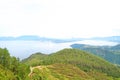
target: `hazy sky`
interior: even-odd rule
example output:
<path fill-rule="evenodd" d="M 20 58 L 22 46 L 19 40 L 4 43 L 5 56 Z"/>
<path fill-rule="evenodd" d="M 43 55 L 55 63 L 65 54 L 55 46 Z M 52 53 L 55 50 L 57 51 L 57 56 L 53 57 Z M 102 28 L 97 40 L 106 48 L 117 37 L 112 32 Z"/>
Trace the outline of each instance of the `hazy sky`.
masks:
<path fill-rule="evenodd" d="M 11 36 L 30 35 L 38 35 L 44 37 L 63 38 L 69 38 L 82 37 L 107 36 L 120 35 L 120 0 L 0 0 L 0 36 Z"/>

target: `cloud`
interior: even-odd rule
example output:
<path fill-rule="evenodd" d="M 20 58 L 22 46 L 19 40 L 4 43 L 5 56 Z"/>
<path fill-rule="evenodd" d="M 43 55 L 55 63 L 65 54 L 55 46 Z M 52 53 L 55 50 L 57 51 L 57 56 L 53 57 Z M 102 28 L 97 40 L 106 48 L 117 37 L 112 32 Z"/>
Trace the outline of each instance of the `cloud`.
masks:
<path fill-rule="evenodd" d="M 50 0 L 1 0 L 0 3 L 0 29 L 1 27 L 0 33 L 1 31 L 0 35 L 9 35 L 13 36 L 24 35 L 28 35 L 30 34 L 43 36 L 50 37 L 64 38 L 73 37 L 82 37 L 101 36 L 107 36 L 115 34 L 115 31 L 119 28 L 120 24 L 120 10 L 120 1 L 118 0 L 102 0 L 98 1 L 94 0 Z"/>

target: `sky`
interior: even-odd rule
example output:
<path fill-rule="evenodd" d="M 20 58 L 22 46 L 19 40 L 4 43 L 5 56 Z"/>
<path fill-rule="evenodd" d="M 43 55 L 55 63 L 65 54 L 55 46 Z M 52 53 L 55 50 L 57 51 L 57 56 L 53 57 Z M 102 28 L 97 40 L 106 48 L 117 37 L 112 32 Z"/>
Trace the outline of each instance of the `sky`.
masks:
<path fill-rule="evenodd" d="M 116 36 L 120 36 L 120 0 L 0 0 L 0 36 L 12 36 L 31 35 L 37 35 L 42 37 L 59 38 L 80 38 L 97 37 Z"/>

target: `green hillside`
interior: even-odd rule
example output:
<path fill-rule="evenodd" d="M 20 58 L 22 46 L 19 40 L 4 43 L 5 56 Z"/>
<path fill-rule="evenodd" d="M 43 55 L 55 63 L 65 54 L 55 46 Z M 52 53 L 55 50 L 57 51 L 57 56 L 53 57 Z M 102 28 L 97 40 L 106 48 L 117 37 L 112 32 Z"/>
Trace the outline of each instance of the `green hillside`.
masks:
<path fill-rule="evenodd" d="M 112 46 L 94 46 L 82 44 L 72 44 L 71 47 L 74 48 L 75 48 L 86 51 L 93 54 L 101 57 L 110 62 L 114 64 L 116 64 L 120 65 L 120 45 Z"/>
<path fill-rule="evenodd" d="M 0 48 L 0 80 L 27 80 L 28 76 L 27 76 L 30 70 L 29 71 L 29 66 L 26 65 L 20 62 L 19 59 L 18 59 L 15 57 L 10 56 L 10 55 L 7 49 L 5 47 L 4 49 Z"/>
<path fill-rule="evenodd" d="M 80 50 L 74 49 L 66 49 L 59 51 L 55 53 L 49 55 L 45 55 L 41 54 L 39 55 L 40 57 L 38 57 L 38 54 L 38 53 L 33 55 L 23 61 L 25 63 L 29 65 L 31 65 L 35 66 L 35 64 L 38 65 L 38 64 L 41 65 L 49 65 L 57 63 L 66 64 L 70 64 L 80 68 L 82 70 L 86 72 L 95 71 L 107 74 L 109 76 L 115 77 L 119 77 L 120 75 L 120 69 L 116 66 L 100 58 L 93 55 Z M 36 59 L 36 63 L 34 62 Z M 42 56 L 44 57 L 40 58 Z M 33 58 L 31 57 L 33 56 Z"/>
<path fill-rule="evenodd" d="M 15 57 L 10 56 L 10 55 L 7 49 L 5 47 L 4 49 L 0 48 L 0 80 L 120 80 L 120 68 L 100 58 L 85 52 L 80 50 L 74 49 L 64 49 L 55 53 L 50 54 L 48 55 L 40 53 L 37 53 L 32 55 L 28 58 L 22 61 L 22 62 L 18 59 Z"/>
<path fill-rule="evenodd" d="M 29 74 L 30 78 L 34 80 L 34 79 L 37 80 L 115 80 L 111 77 L 106 75 L 105 73 L 101 73 L 96 71 L 92 71 L 86 72 L 75 66 L 68 64 L 64 64 L 56 63 L 58 64 L 54 64 L 45 66 L 38 66 L 32 67 L 33 71 Z M 115 79 L 117 80 L 117 78 Z"/>

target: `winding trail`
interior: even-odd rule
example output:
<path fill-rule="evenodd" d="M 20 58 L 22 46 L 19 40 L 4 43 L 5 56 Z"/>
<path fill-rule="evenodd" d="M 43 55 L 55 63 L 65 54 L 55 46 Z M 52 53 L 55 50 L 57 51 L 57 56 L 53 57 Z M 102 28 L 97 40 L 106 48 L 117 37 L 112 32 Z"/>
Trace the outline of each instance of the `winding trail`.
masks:
<path fill-rule="evenodd" d="M 37 69 L 42 70 L 43 67 L 41 66 L 31 67 L 30 65 L 30 74 L 29 72 L 28 76 L 31 77 L 33 73 L 33 70 L 37 68 Z"/>

